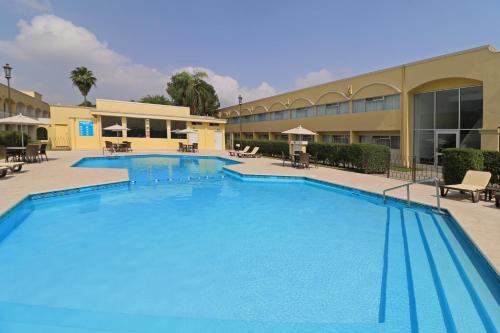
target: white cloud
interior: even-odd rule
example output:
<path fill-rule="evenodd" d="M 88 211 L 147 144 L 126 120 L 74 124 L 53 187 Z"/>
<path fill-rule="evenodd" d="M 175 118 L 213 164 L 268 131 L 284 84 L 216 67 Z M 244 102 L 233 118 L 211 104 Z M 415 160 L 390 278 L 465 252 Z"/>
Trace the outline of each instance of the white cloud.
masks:
<path fill-rule="evenodd" d="M 299 77 L 295 79 L 295 83 L 296 87 L 301 88 L 308 87 L 319 84 L 328 82 L 334 80 L 334 76 L 331 72 L 324 68 L 317 71 L 310 72 L 303 76 Z"/>
<path fill-rule="evenodd" d="M 206 79 L 207 82 L 213 85 L 217 93 L 222 106 L 226 106 L 233 105 L 238 103 L 238 96 L 240 93 L 245 101 L 249 101 L 270 96 L 277 93 L 276 89 L 266 82 L 263 82 L 258 86 L 254 88 L 240 86 L 237 80 L 229 76 L 220 75 L 209 69 L 201 67 L 186 67 L 173 71 L 175 72 L 186 71 L 192 73 L 196 71 L 202 71 L 206 73 L 208 77 Z"/>
<path fill-rule="evenodd" d="M 89 98 L 136 99 L 148 94 L 165 94 L 165 89 L 171 73 L 165 73 L 154 68 L 135 63 L 130 58 L 111 49 L 106 42 L 99 40 L 96 35 L 87 29 L 57 16 L 45 14 L 34 17 L 30 23 L 22 20 L 18 23 L 19 32 L 14 40 L 0 40 L 0 54 L 14 66 L 14 74 L 13 84 L 19 88 L 34 89 L 41 92 L 46 100 L 53 103 L 76 103 L 82 100 L 77 89 L 72 86 L 68 76 L 70 71 L 78 66 L 85 66 L 93 71 L 98 80 L 97 86 L 91 90 Z M 238 94 L 242 94 L 246 101 L 275 94 L 276 90 L 265 82 L 254 88 L 242 87 L 233 77 L 220 75 L 209 69 L 202 68 L 208 75 L 208 81 L 215 87 L 222 105 L 235 104 Z M 186 67 L 186 70 L 192 71 L 197 67 Z"/>
<path fill-rule="evenodd" d="M 51 12 L 53 7 L 51 1 L 49 0 L 15 0 L 15 2 L 22 6 L 34 11 L 38 12 L 42 12 L 46 13 L 47 12 Z"/>

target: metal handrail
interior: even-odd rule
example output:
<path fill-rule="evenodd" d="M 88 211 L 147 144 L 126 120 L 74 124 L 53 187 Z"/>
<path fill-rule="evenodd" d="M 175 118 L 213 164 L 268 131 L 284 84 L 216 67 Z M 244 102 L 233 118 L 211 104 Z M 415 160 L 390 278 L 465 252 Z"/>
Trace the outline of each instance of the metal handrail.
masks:
<path fill-rule="evenodd" d="M 407 195 L 407 205 L 409 208 L 411 203 L 410 196 L 410 186 L 415 184 L 429 182 L 429 181 L 433 181 L 435 185 L 436 193 L 437 204 L 436 206 L 439 213 L 441 213 L 440 197 L 439 192 L 439 178 L 437 177 L 432 177 L 428 178 L 413 182 L 411 182 L 393 187 L 384 190 L 383 193 L 383 199 L 385 204 L 386 202 L 386 193 L 390 191 L 404 187 L 406 187 Z"/>

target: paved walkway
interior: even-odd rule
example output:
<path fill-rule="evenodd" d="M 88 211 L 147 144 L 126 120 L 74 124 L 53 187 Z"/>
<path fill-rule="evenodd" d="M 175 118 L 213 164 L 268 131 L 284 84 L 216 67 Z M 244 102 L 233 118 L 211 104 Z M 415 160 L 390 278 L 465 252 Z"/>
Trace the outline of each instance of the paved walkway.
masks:
<path fill-rule="evenodd" d="M 120 169 L 70 168 L 73 164 L 83 157 L 100 156 L 100 152 L 94 151 L 72 151 L 70 152 L 49 152 L 50 161 L 37 164 L 26 164 L 22 173 L 0 179 L 0 214 L 4 212 L 29 194 L 64 189 L 108 183 L 128 180 L 127 170 Z M 473 203 L 463 195 L 451 193 L 447 197 L 441 199 L 441 206 L 447 208 L 499 273 L 500 271 L 500 210 L 495 207 L 493 201 Z M 283 167 L 281 161 L 268 158 L 250 158 L 244 159 L 232 158 L 245 163 L 228 166 L 229 169 L 245 174 L 303 176 L 381 194 L 383 189 L 405 183 L 405 182 L 374 175 L 367 175 L 330 168 L 323 167 L 307 169 L 297 169 L 289 167 Z M 432 205 L 436 205 L 435 189 L 431 186 L 417 184 L 412 186 L 411 199 L 418 202 Z M 229 157 L 226 152 L 202 151 L 199 155 L 209 155 Z M 406 193 L 405 188 L 391 192 L 392 196 L 405 199 Z M 136 154 L 159 153 L 178 154 L 174 151 L 141 151 Z"/>

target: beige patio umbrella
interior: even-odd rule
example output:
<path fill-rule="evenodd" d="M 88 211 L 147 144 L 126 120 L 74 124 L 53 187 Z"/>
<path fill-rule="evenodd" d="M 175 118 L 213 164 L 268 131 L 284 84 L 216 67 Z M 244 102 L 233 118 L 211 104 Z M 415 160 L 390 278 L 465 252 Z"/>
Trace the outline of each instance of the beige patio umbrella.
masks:
<path fill-rule="evenodd" d="M 22 145 L 24 148 L 24 135 L 23 126 L 26 125 L 39 125 L 42 123 L 37 120 L 20 114 L 17 115 L 0 119 L 0 124 L 20 125 L 21 129 L 21 137 Z"/>
<path fill-rule="evenodd" d="M 300 126 L 284 131 L 280 133 L 285 134 L 289 134 L 300 135 L 301 141 L 303 135 L 317 135 L 317 133 L 311 131 L 299 125 Z"/>
<path fill-rule="evenodd" d="M 116 125 L 109 126 L 104 128 L 104 130 L 116 132 L 117 138 L 117 143 L 119 143 L 119 137 L 118 133 L 124 131 L 129 131 L 130 129 L 121 125 L 115 124 Z"/>

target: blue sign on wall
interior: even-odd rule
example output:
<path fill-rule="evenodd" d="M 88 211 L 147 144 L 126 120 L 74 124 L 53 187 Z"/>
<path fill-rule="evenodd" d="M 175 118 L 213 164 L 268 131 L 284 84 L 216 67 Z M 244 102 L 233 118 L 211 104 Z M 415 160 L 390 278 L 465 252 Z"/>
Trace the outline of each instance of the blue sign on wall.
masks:
<path fill-rule="evenodd" d="M 94 131 L 93 122 L 91 121 L 80 121 L 79 124 L 79 130 L 80 136 L 94 136 Z"/>

